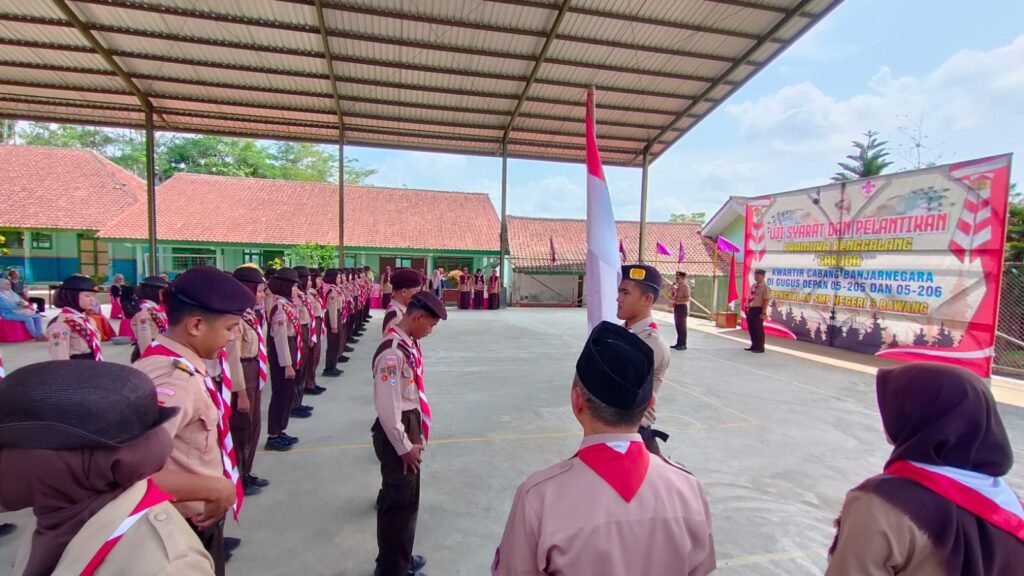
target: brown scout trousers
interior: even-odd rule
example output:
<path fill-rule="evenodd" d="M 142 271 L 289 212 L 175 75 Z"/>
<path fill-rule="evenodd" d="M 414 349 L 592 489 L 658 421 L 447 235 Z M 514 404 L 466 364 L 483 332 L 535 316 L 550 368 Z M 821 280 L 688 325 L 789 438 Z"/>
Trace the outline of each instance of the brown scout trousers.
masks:
<path fill-rule="evenodd" d="M 380 576 L 407 576 L 412 556 L 419 503 L 420 485 L 420 474 L 411 472 L 404 474 L 402 461 L 379 423 L 376 419 L 371 430 L 374 449 L 380 462 L 382 486 L 378 496 L 377 531 L 378 555 L 376 559 L 376 567 Z M 402 422 L 411 444 L 421 444 L 421 417 L 418 410 L 402 411 Z"/>
<path fill-rule="evenodd" d="M 276 436 L 287 429 L 295 390 L 295 379 L 285 379 L 285 368 L 280 365 L 273 336 L 268 338 L 268 360 L 272 393 L 269 404 L 267 422 L 269 436 Z M 296 347 L 296 337 L 289 337 L 289 350 L 294 360 Z"/>
<path fill-rule="evenodd" d="M 325 366 L 325 370 L 329 370 L 337 368 L 341 339 L 343 335 L 343 328 L 339 329 L 338 333 L 333 333 L 329 315 L 325 320 L 327 327 L 327 342 L 324 360 Z"/>
<path fill-rule="evenodd" d="M 202 531 L 190 522 L 189 525 L 198 537 L 204 548 L 210 555 L 213 561 L 214 567 L 214 572 L 216 576 L 225 576 L 225 567 L 226 559 L 224 545 L 224 536 L 223 532 L 225 519 L 223 517 L 217 524 Z"/>
<path fill-rule="evenodd" d="M 317 370 L 320 362 L 322 346 L 323 346 L 322 338 L 319 329 L 320 323 L 324 320 L 316 320 L 310 325 L 313 333 L 316 337 L 316 341 L 311 343 L 308 349 L 308 354 L 306 357 L 308 360 L 308 367 L 306 371 L 305 388 L 308 390 L 313 389 L 316 385 Z"/>
<path fill-rule="evenodd" d="M 296 389 L 291 408 L 295 408 L 302 404 L 308 370 L 311 364 L 309 355 L 310 325 L 301 325 L 301 332 L 302 336 L 301 343 L 303 347 L 302 354 L 302 365 L 296 371 L 296 377 L 294 384 Z"/>
<path fill-rule="evenodd" d="M 238 393 L 232 394 L 232 414 L 230 420 L 230 429 L 235 450 L 239 471 L 243 478 L 251 473 L 261 431 L 262 407 L 262 393 L 259 389 L 259 362 L 258 357 L 241 360 L 246 386 L 246 392 L 251 406 L 249 414 L 238 413 Z"/>

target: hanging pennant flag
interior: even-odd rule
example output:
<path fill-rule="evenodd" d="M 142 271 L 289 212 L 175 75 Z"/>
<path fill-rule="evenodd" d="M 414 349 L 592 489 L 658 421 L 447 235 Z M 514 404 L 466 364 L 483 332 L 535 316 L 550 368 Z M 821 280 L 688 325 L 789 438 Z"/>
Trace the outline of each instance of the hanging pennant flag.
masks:
<path fill-rule="evenodd" d="M 683 263 L 686 257 L 685 249 L 682 241 L 680 241 L 678 251 L 678 263 Z"/>
<path fill-rule="evenodd" d="M 672 256 L 672 254 L 662 243 L 658 242 L 656 244 L 656 249 L 657 255 L 662 256 Z"/>
<path fill-rule="evenodd" d="M 736 253 L 740 252 L 740 248 L 734 244 L 724 237 L 719 236 L 717 240 L 717 246 L 718 250 L 729 253 Z"/>
<path fill-rule="evenodd" d="M 616 321 L 616 301 L 621 272 L 621 262 L 616 258 L 614 240 L 618 236 L 609 193 L 597 144 L 595 110 L 595 90 L 591 86 L 587 92 L 585 118 L 587 178 L 587 252 L 585 272 L 585 294 L 589 329 L 593 330 L 602 320 Z"/>
<path fill-rule="evenodd" d="M 557 263 L 556 251 L 555 242 L 552 235 L 549 239 L 550 243 L 550 252 L 551 264 L 553 265 Z"/>
<path fill-rule="evenodd" d="M 730 261 L 729 274 L 729 280 L 727 302 L 730 306 L 739 299 L 736 277 L 736 273 L 735 269 L 736 265 L 736 255 L 734 252 Z"/>
<path fill-rule="evenodd" d="M 621 259 L 624 263 L 626 259 L 626 252 L 623 243 L 620 239 L 619 244 L 619 251 L 621 258 Z"/>

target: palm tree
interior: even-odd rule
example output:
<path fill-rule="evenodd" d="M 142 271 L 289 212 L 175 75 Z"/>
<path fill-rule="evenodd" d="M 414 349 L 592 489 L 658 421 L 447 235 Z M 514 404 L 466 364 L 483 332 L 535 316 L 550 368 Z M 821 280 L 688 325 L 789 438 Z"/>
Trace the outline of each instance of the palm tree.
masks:
<path fill-rule="evenodd" d="M 894 163 L 885 158 L 890 154 L 884 149 L 888 142 L 875 140 L 879 132 L 869 130 L 864 135 L 867 139 L 866 143 L 855 141 L 851 142 L 857 152 L 846 157 L 853 163 L 841 162 L 837 163 L 843 170 L 832 177 L 832 182 L 841 182 L 859 178 L 877 176 Z"/>

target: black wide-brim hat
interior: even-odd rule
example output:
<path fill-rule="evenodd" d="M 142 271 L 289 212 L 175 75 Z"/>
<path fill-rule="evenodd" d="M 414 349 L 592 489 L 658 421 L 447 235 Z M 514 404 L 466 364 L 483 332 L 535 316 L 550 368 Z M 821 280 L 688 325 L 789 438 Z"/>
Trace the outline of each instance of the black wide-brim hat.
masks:
<path fill-rule="evenodd" d="M 101 290 L 93 279 L 87 276 L 79 274 L 75 274 L 67 278 L 61 283 L 60 288 L 66 290 L 85 292 L 101 292 Z"/>
<path fill-rule="evenodd" d="M 299 276 L 295 269 L 286 267 L 279 269 L 274 277 L 275 278 L 293 283 L 299 283 Z"/>
<path fill-rule="evenodd" d="M 154 382 L 144 373 L 129 366 L 105 362 L 80 362 L 73 359 L 32 364 L 14 371 L 0 382 L 0 447 L 51 450 L 66 450 L 121 447 L 130 444 L 177 415 L 180 408 L 159 406 Z"/>

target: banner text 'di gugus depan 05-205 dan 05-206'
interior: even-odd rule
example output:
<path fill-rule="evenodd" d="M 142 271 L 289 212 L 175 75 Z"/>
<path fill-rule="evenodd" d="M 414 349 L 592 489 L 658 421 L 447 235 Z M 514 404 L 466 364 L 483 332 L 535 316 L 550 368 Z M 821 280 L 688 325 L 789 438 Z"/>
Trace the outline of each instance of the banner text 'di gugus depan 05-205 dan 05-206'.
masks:
<path fill-rule="evenodd" d="M 939 361 L 963 366 L 983 376 L 990 376 L 998 311 L 1009 189 L 1011 155 L 1005 155 L 864 179 L 751 199 L 747 204 L 743 294 L 749 294 L 754 269 L 764 269 L 773 300 L 767 312 L 766 330 L 769 334 L 909 361 Z"/>

